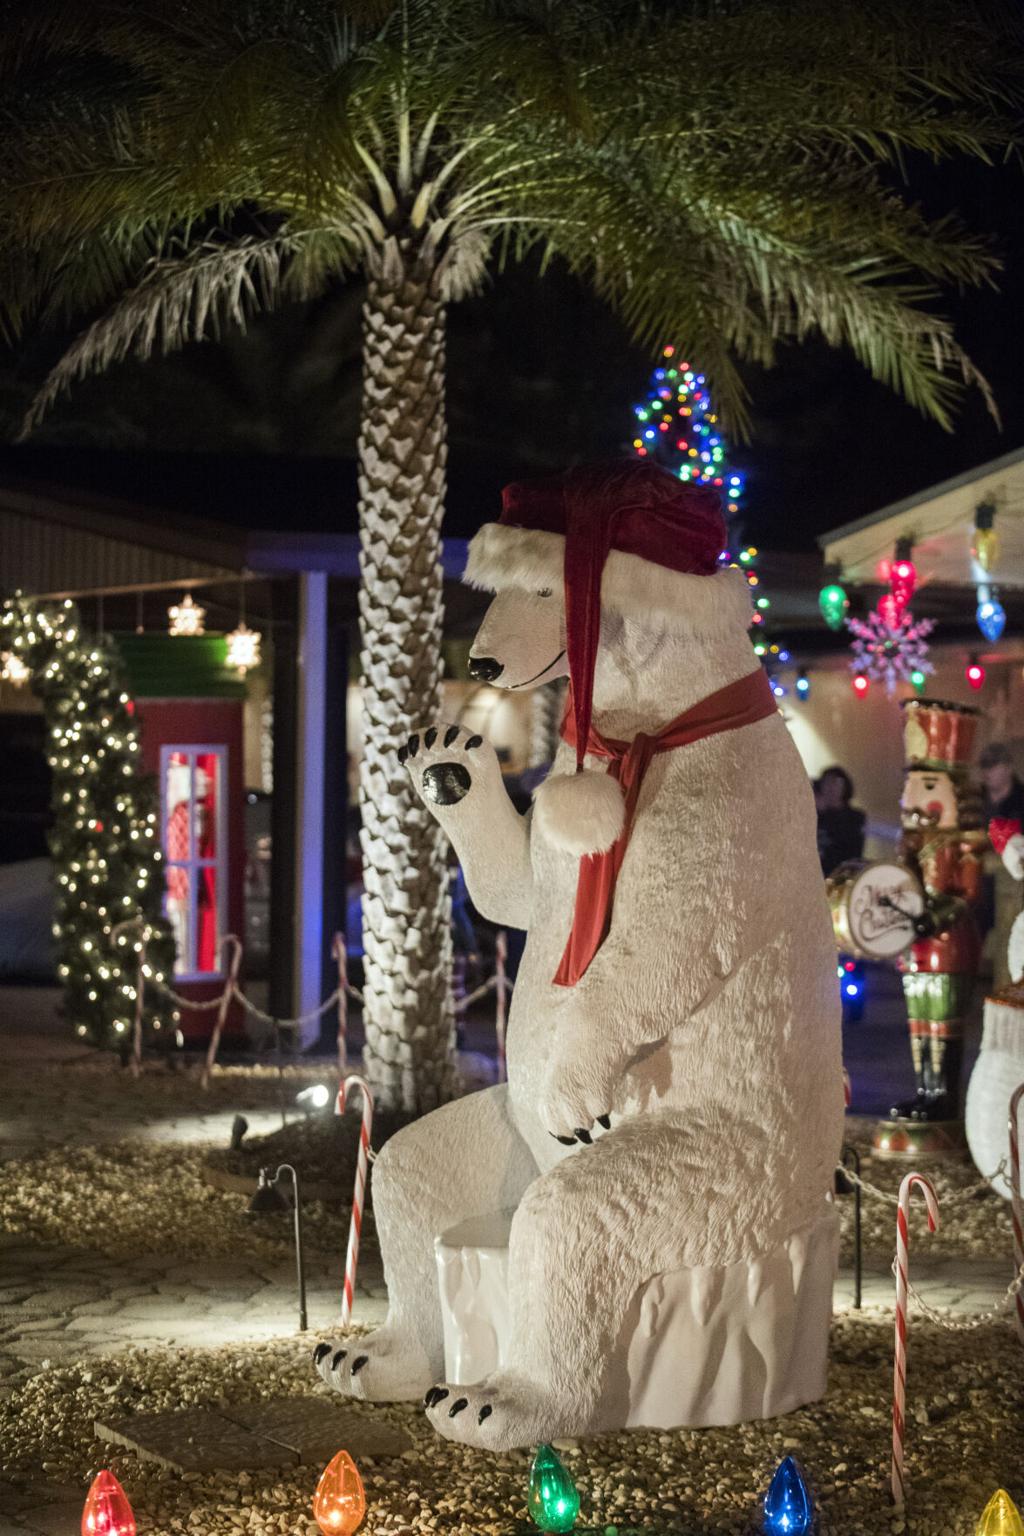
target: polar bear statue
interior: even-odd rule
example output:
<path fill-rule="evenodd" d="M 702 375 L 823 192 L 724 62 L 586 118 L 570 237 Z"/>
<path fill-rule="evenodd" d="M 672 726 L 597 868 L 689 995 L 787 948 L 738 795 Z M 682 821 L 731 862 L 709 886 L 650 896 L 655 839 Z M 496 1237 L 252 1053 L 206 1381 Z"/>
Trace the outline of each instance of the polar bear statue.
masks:
<path fill-rule="evenodd" d="M 807 1263 L 807 1236 L 826 1215 L 840 1146 L 843 1099 L 835 951 L 815 844 L 815 815 L 808 781 L 748 637 L 748 586 L 741 571 L 721 567 L 725 528 L 714 493 L 640 462 L 586 467 L 554 479 L 507 486 L 500 522 L 483 526 L 470 545 L 467 580 L 496 592 L 470 653 L 474 675 L 513 692 L 570 674 L 565 740 L 528 816 L 512 807 L 494 750 L 478 734 L 427 720 L 401 753 L 418 792 L 447 833 L 464 868 L 473 903 L 493 922 L 528 931 L 511 1007 L 506 1082 L 439 1108 L 390 1139 L 378 1156 L 372 1177 L 378 1228 L 390 1301 L 386 1324 L 366 1338 L 319 1345 L 314 1357 L 321 1376 L 336 1389 L 373 1401 L 422 1397 L 433 1425 L 449 1439 L 497 1450 L 631 1423 L 613 1378 L 642 1297 L 657 1277 L 683 1277 L 700 1325 L 717 1309 L 756 1309 L 766 1265 L 794 1265 L 793 1292 L 766 1325 L 825 1357 L 835 1245 L 816 1250 L 825 1303 L 801 1318 L 797 1270 Z M 509 1358 L 482 1381 L 447 1382 L 434 1240 L 469 1217 L 512 1213 L 506 1253 Z M 751 1415 L 750 1379 L 704 1418 L 669 1412 L 668 1422 L 732 1422 Z M 762 1392 L 772 1341 L 738 1345 L 736 1373 L 757 1380 Z M 824 1364 L 812 1387 L 774 1383 L 769 1412 L 787 1411 L 824 1391 Z M 667 1362 L 678 1380 L 720 1372 L 719 1344 L 702 1360 L 685 1353 Z M 721 1340 L 744 1329 L 717 1317 Z"/>

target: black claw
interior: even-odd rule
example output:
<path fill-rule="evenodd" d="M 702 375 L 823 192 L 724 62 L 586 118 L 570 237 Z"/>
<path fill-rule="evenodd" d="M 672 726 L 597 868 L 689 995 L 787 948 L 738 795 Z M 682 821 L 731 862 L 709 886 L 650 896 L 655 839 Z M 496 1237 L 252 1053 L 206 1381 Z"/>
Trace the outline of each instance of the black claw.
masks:
<path fill-rule="evenodd" d="M 463 1397 L 456 1399 L 449 1410 L 449 1417 L 453 1418 L 468 1406 L 468 1400 Z"/>
<path fill-rule="evenodd" d="M 606 1130 L 610 1130 L 611 1124 L 609 1113 L 597 1116 L 597 1123 L 601 1125 Z"/>
<path fill-rule="evenodd" d="M 577 1128 L 575 1134 L 578 1141 L 586 1145 L 592 1144 L 592 1137 L 590 1132 L 583 1128 Z"/>
<path fill-rule="evenodd" d="M 397 754 L 399 763 L 404 765 L 408 757 L 408 747 L 404 745 L 399 748 Z"/>
<path fill-rule="evenodd" d="M 351 1374 L 354 1375 L 358 1373 L 368 1361 L 369 1356 L 361 1355 L 356 1358 L 352 1363 L 351 1370 Z"/>
<path fill-rule="evenodd" d="M 428 749 L 433 746 L 438 734 L 436 728 L 430 726 L 424 736 L 424 746 Z"/>
<path fill-rule="evenodd" d="M 478 1424 L 482 1424 L 492 1413 L 493 1411 L 492 1405 L 486 1404 L 481 1409 L 478 1416 Z"/>
<path fill-rule="evenodd" d="M 428 1390 L 424 1398 L 424 1404 L 428 1409 L 434 1407 L 449 1395 L 449 1389 L 435 1385 Z"/>
<path fill-rule="evenodd" d="M 446 748 L 451 746 L 459 734 L 460 727 L 456 725 L 450 725 L 446 731 L 444 736 L 443 743 Z"/>
<path fill-rule="evenodd" d="M 475 734 L 466 741 L 464 749 L 468 751 L 476 748 L 482 745 L 483 739 L 481 735 Z"/>
<path fill-rule="evenodd" d="M 556 1135 L 555 1133 L 549 1133 L 560 1143 L 564 1145 L 571 1146 L 576 1145 L 575 1136 L 570 1136 Z"/>
<path fill-rule="evenodd" d="M 312 1358 L 315 1366 L 318 1366 L 321 1361 L 330 1351 L 330 1344 L 321 1342 L 314 1350 Z"/>
<path fill-rule="evenodd" d="M 415 756 L 419 749 L 420 741 L 418 733 L 414 733 L 408 740 L 408 751 L 410 755 Z"/>
<path fill-rule="evenodd" d="M 336 1370 L 340 1361 L 346 1358 L 347 1350 L 343 1349 L 339 1349 L 334 1355 L 331 1362 L 331 1371 Z"/>

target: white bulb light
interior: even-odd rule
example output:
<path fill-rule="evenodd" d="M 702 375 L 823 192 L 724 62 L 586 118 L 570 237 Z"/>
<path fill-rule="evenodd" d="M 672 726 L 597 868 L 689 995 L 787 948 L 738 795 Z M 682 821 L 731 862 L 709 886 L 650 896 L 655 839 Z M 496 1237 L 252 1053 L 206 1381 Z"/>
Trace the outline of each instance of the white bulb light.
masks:
<path fill-rule="evenodd" d="M 241 620 L 238 627 L 227 636 L 227 664 L 236 668 L 243 678 L 248 670 L 256 667 L 260 664 L 261 632 L 249 629 Z"/>
<path fill-rule="evenodd" d="M 195 602 L 190 593 L 186 593 L 180 604 L 172 605 L 168 611 L 170 636 L 193 636 L 202 635 L 205 631 L 206 610 Z"/>
<path fill-rule="evenodd" d="M 0 653 L 0 678 L 16 687 L 22 687 L 30 678 L 32 670 L 13 652 Z"/>

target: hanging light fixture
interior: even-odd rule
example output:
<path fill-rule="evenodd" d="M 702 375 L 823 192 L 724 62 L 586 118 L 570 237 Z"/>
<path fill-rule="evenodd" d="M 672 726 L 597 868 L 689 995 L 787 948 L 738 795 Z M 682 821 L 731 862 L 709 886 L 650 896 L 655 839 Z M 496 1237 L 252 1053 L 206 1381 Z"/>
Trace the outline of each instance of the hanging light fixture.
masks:
<path fill-rule="evenodd" d="M 976 619 L 980 630 L 985 639 L 991 643 L 998 642 L 1006 626 L 1006 613 L 991 587 L 979 583 L 977 590 L 978 605 L 976 612 Z"/>
<path fill-rule="evenodd" d="M 10 683 L 15 687 L 20 687 L 26 684 L 31 676 L 31 670 L 15 652 L 5 652 L 0 654 L 0 679 Z"/>
<path fill-rule="evenodd" d="M 240 590 L 240 613 L 238 627 L 226 636 L 227 646 L 227 664 L 236 668 L 241 677 L 245 677 L 247 671 L 260 665 L 262 633 L 249 628 L 245 622 L 245 579 L 244 572 Z"/>
<path fill-rule="evenodd" d="M 170 635 L 175 637 L 203 635 L 205 631 L 206 610 L 195 602 L 190 593 L 186 592 L 180 604 L 173 605 L 168 609 L 169 629 Z"/>
<path fill-rule="evenodd" d="M 998 562 L 1000 550 L 1000 542 L 999 535 L 994 526 L 996 507 L 993 502 L 987 501 L 978 505 L 975 512 L 975 524 L 971 549 L 973 559 L 983 572 L 990 575 Z"/>

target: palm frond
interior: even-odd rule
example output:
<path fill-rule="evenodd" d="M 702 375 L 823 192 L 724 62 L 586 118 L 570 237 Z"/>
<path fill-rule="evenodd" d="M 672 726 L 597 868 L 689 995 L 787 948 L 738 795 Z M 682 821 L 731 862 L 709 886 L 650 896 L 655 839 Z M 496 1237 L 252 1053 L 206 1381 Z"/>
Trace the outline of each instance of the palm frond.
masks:
<path fill-rule="evenodd" d="M 262 240 L 247 238 L 230 245 L 203 244 L 179 260 L 157 259 L 132 291 L 80 335 L 49 374 L 27 413 L 21 435 L 28 436 L 54 404 L 75 382 L 131 355 L 143 360 L 158 351 L 168 353 L 193 342 L 217 337 L 229 325 L 244 329 L 249 317 L 289 299 L 306 299 L 322 291 L 332 274 L 356 263 L 356 245 L 336 231 L 320 229 L 286 234 Z"/>

